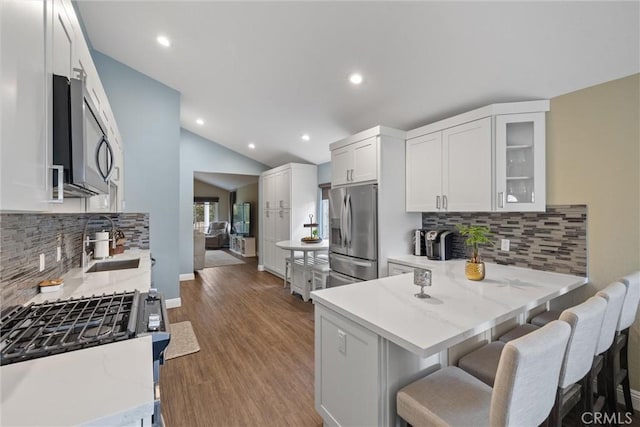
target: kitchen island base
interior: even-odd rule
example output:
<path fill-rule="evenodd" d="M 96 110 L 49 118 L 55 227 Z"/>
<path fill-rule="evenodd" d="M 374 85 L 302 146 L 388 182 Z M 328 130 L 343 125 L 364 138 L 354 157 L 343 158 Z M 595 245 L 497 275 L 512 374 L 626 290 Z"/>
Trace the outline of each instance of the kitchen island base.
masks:
<path fill-rule="evenodd" d="M 400 425 L 400 420 L 396 414 L 396 392 L 405 385 L 446 365 L 447 352 L 441 352 L 430 357 L 423 358 L 402 348 L 390 341 L 372 332 L 326 307 L 316 303 L 315 308 L 315 323 L 316 327 L 315 340 L 315 407 L 327 425 L 336 426 L 362 425 L 373 426 L 393 426 Z"/>

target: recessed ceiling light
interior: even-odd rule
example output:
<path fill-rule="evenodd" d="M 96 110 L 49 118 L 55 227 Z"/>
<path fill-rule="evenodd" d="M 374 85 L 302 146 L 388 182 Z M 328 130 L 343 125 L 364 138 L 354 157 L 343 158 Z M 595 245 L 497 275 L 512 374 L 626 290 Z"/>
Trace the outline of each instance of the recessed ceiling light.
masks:
<path fill-rule="evenodd" d="M 358 85 L 362 83 L 363 81 L 363 77 L 361 74 L 357 73 L 354 73 L 349 76 L 349 81 L 353 84 Z"/>
<path fill-rule="evenodd" d="M 202 118 L 198 118 L 196 121 L 197 124 L 200 125 L 204 125 L 204 120 Z"/>
<path fill-rule="evenodd" d="M 253 143 L 249 143 L 248 146 L 250 149 L 255 149 L 255 144 Z"/>
<path fill-rule="evenodd" d="M 171 44 L 169 39 L 165 36 L 159 35 L 157 38 L 157 42 L 161 45 L 166 47 L 170 47 Z"/>
<path fill-rule="evenodd" d="M 307 134 L 303 134 L 301 137 L 301 139 L 305 141 L 309 141 L 310 140 L 310 136 Z"/>

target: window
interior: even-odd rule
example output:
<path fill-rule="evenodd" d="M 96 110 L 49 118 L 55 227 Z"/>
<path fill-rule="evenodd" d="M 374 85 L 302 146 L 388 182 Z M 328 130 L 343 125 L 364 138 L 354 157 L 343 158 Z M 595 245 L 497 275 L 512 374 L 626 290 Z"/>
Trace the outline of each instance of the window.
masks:
<path fill-rule="evenodd" d="M 210 223 L 218 220 L 219 216 L 219 207 L 218 198 L 194 198 L 193 209 L 193 228 L 204 233 L 208 231 Z"/>
<path fill-rule="evenodd" d="M 324 239 L 328 239 L 329 235 L 329 228 L 330 224 L 329 215 L 329 199 L 330 183 L 320 184 L 320 200 L 318 217 L 319 219 L 319 232 L 320 236 Z"/>

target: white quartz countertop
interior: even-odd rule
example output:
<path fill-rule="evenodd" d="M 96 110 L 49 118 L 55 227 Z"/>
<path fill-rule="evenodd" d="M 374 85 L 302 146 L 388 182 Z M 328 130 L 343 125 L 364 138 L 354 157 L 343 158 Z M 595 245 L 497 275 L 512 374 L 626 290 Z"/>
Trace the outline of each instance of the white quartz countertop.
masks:
<path fill-rule="evenodd" d="M 151 268 L 150 251 L 133 248 L 105 260 L 92 261 L 84 268 L 74 268 L 63 276 L 64 286 L 58 291 L 38 294 L 28 302 L 40 303 L 47 300 L 52 301 L 59 299 L 64 299 L 118 292 L 138 290 L 143 293 L 149 290 L 151 279 Z M 125 260 L 139 258 L 140 262 L 138 268 L 89 273 L 85 272 L 96 262 L 108 262 Z"/>
<path fill-rule="evenodd" d="M 143 337 L 66 353 L 3 366 L 1 370 L 1 405 L 0 426 L 60 426 L 83 425 L 102 426 L 132 424 L 136 419 L 138 426 L 141 418 L 148 417 L 153 411 L 154 398 L 153 383 L 153 367 L 150 336 Z"/>
<path fill-rule="evenodd" d="M 433 261 L 424 259 L 421 264 L 412 266 L 432 269 L 432 287 L 425 287 L 425 293 L 432 295 L 431 299 L 420 299 L 413 297 L 420 289 L 413 284 L 413 274 L 410 273 L 311 292 L 314 303 L 323 305 L 402 347 L 422 357 L 426 357 L 451 347 L 500 323 L 587 283 L 587 278 L 576 276 L 486 263 L 486 279 L 480 282 L 468 281 L 464 274 L 465 260 Z"/>
<path fill-rule="evenodd" d="M 1 398 L 0 425 L 58 426 L 77 425 L 109 426 L 131 424 L 139 424 L 141 418 L 150 416 L 153 411 L 153 369 L 151 336 L 147 336 L 7 365 L 0 367 Z M 146 293 L 150 286 L 151 263 L 149 250 L 131 249 L 103 261 L 107 262 L 140 258 L 139 268 L 90 273 L 84 273 L 97 261 L 93 261 L 83 268 L 75 268 L 63 276 L 65 285 L 59 291 L 39 294 L 29 301 L 33 303 L 135 290 Z"/>

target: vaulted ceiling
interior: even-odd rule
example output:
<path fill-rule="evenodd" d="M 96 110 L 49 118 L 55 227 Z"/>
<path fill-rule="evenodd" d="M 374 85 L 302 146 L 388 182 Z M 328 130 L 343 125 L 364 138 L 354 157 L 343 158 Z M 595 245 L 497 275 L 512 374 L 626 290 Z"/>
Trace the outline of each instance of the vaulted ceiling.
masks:
<path fill-rule="evenodd" d="M 378 124 L 407 130 L 456 113 L 495 102 L 549 98 L 640 71 L 639 2 L 631 2 L 324 2 L 79 1 L 78 6 L 93 48 L 181 92 L 181 121 L 184 128 L 273 167 L 289 161 L 326 162 L 329 158 L 328 144 Z M 356 87 L 347 78 L 354 72 L 362 73 L 363 83 Z M 172 44 L 167 49 L 156 42 L 157 35 L 167 36 Z M 303 133 L 310 136 L 309 142 L 301 139 Z M 203 126 L 196 123 L 198 118 L 205 120 Z"/>

